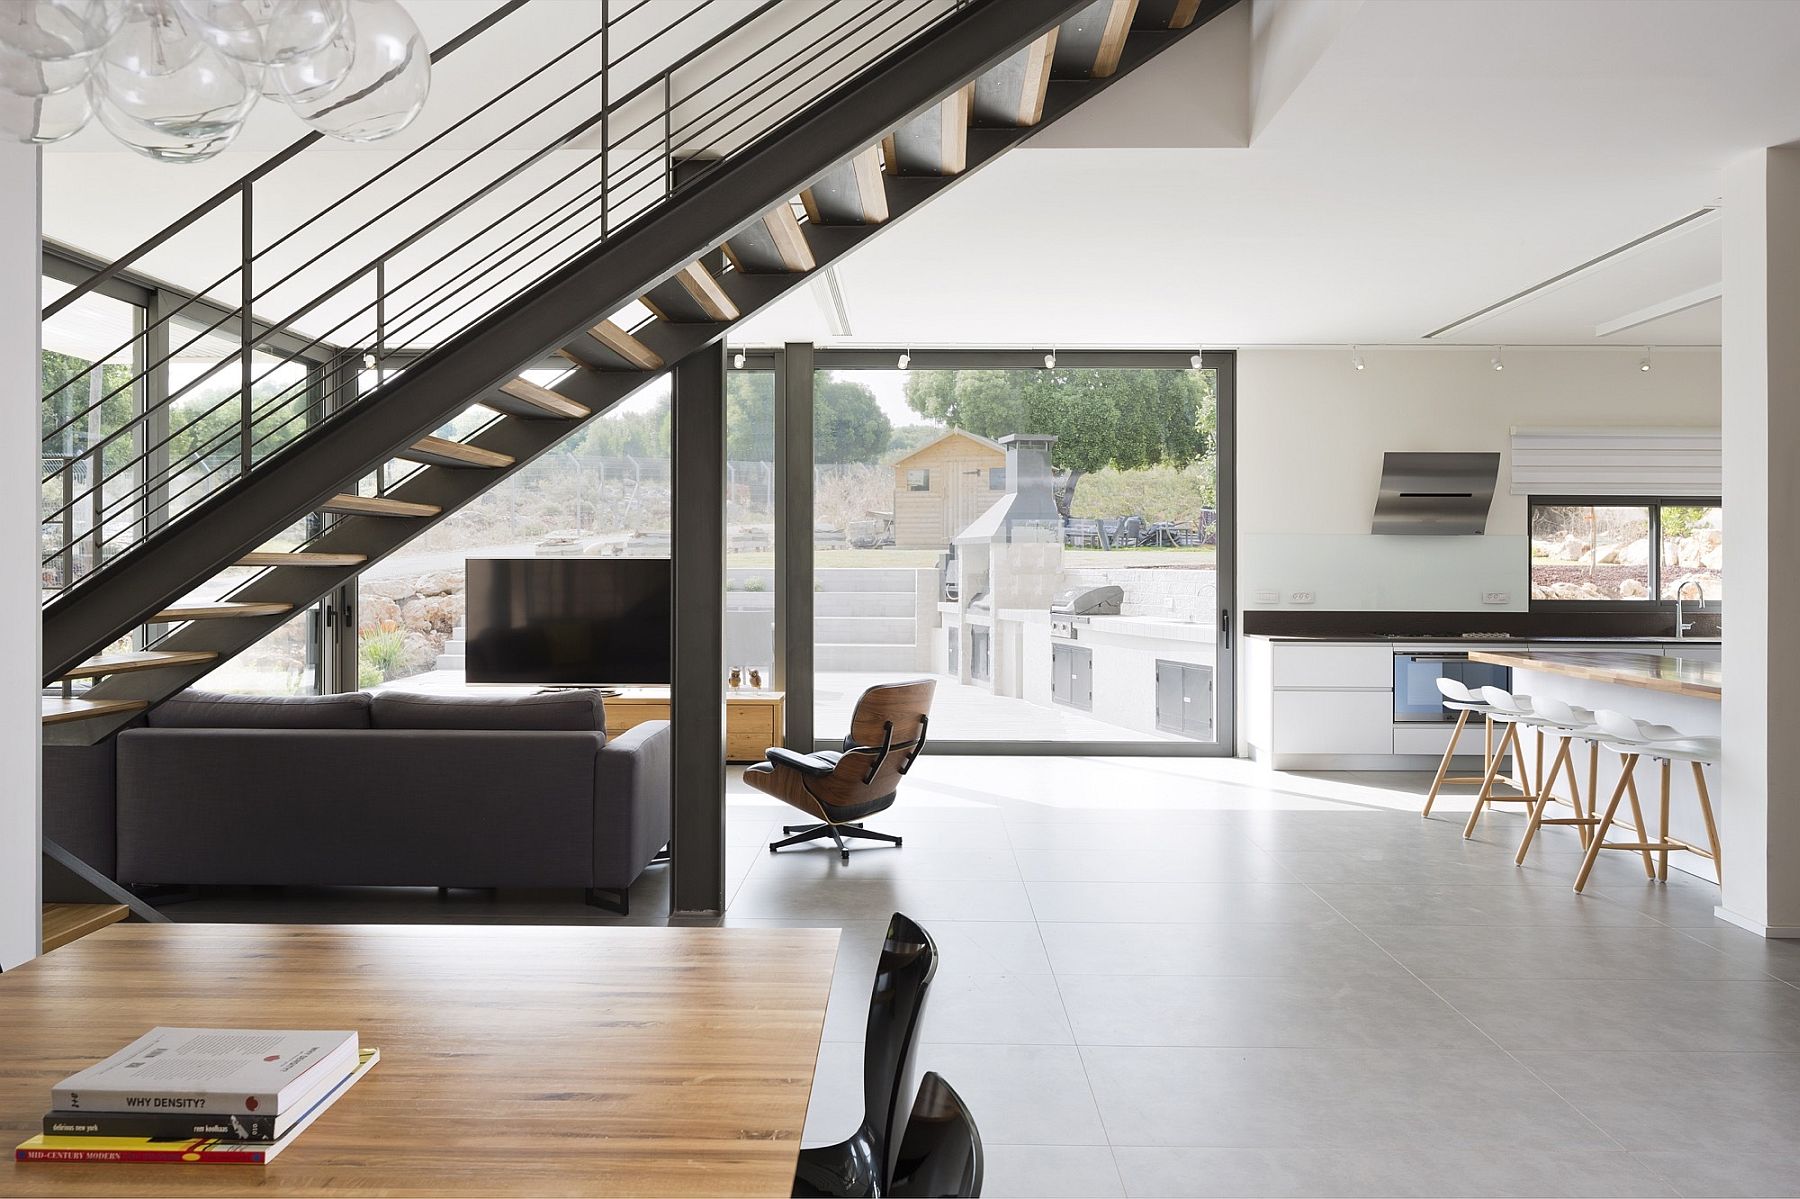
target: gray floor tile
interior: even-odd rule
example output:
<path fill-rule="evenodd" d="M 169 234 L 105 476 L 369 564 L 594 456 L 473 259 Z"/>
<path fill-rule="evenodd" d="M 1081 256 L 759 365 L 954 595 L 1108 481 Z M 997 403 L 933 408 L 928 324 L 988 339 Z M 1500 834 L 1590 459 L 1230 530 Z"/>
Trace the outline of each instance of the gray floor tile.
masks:
<path fill-rule="evenodd" d="M 1724 1154 L 1700 1154 L 1671 1151 L 1640 1151 L 1634 1155 L 1645 1168 L 1667 1182 L 1679 1194 L 1691 1196 L 1745 1197 L 1759 1199 L 1764 1197 L 1800 1195 L 1800 1155 L 1790 1149 Z"/>
<path fill-rule="evenodd" d="M 1772 979 L 1749 981 L 1638 979 L 1629 981 L 1462 979 L 1438 980 L 1431 984 L 1449 1003 L 1508 1050 L 1640 1050 L 1654 1048 L 1727 1052 L 1800 1052 L 1800 990 Z"/>
<path fill-rule="evenodd" d="M 1356 973 L 1398 978 L 1406 973 L 1401 966 L 1347 922 L 1334 916 L 1319 924 L 1284 924 L 1280 936 L 1271 936 L 1268 927 L 1256 924 L 1046 924 L 1041 926 L 1050 961 L 1059 976 L 1086 974 L 1125 975 L 1185 974 L 1216 977 L 1301 978 L 1333 979 Z"/>
<path fill-rule="evenodd" d="M 853 1134 L 860 1125 L 864 1115 L 863 1072 L 863 1047 L 861 1041 L 837 1042 L 822 1043 L 816 1067 L 802 1141 L 804 1147 L 837 1143 Z"/>
<path fill-rule="evenodd" d="M 1526 1051 L 1514 1055 L 1618 1143 L 1634 1152 L 1695 1154 L 1696 1164 L 1715 1163 L 1726 1178 L 1731 1159 L 1742 1154 L 1765 1154 L 1775 1147 L 1790 1146 L 1800 1121 L 1800 1053 L 1691 1053 L 1669 1046 L 1645 1052 Z"/>
<path fill-rule="evenodd" d="M 1622 1150 L 1599 1148 L 1546 1152 L 1535 1146 L 1476 1151 L 1420 1145 L 1403 1147 L 1306 1149 L 1118 1148 L 1114 1152 L 1128 1195 L 1145 1199 L 1210 1196 L 1631 1196 L 1672 1195 L 1676 1192 Z"/>
<path fill-rule="evenodd" d="M 744 916 L 807 917 L 826 916 L 849 920 L 883 920 L 898 910 L 917 920 L 988 920 L 1019 921 L 1032 919 L 1032 909 L 1023 884 L 1016 881 L 971 882 L 967 881 L 918 882 L 894 879 L 856 880 L 833 877 L 818 878 L 762 876 L 753 873 L 738 892 L 731 911 Z"/>
<path fill-rule="evenodd" d="M 921 1045 L 918 1056 L 921 1069 L 939 1071 L 976 1114 L 984 1141 L 1014 1145 L 1106 1146 L 1107 1140 L 1078 1049 L 1071 1046 L 928 1044 Z"/>
<path fill-rule="evenodd" d="M 1389 1050 L 1309 1049 L 1130 1048 L 1084 1046 L 1081 1051 L 1111 1144 L 1276 1149 L 1340 1147 L 1363 1149 L 1416 1147 L 1422 1139 L 1469 1148 L 1531 1148 L 1533 1152 L 1589 1147 L 1593 1134 L 1555 1093 L 1501 1051 L 1396 1052 Z"/>
<path fill-rule="evenodd" d="M 1800 985 L 1800 941 L 1765 938 L 1741 928 L 1718 921 L 1709 929 L 1681 929 L 1684 936 L 1717 949 L 1742 968 L 1756 969 L 1795 985 Z"/>
<path fill-rule="evenodd" d="M 1105 821 L 1098 819 L 1086 822 L 1008 822 L 1007 835 L 1014 851 L 1043 851 L 1060 850 L 1101 853 L 1132 853 L 1151 848 L 1161 851 L 1204 851 L 1219 843 L 1244 844 L 1247 840 L 1232 824 L 1221 821 L 1187 825 L 1166 825 L 1152 819 L 1134 818 Z"/>
<path fill-rule="evenodd" d="M 1671 867 L 1669 882 L 1660 884 L 1650 882 L 1639 876 L 1634 879 L 1590 884 L 1586 892 L 1601 896 L 1673 927 L 1711 929 L 1719 923 L 1714 913 L 1720 899 L 1717 884 L 1683 875 Z"/>
<path fill-rule="evenodd" d="M 1047 974 L 1006 975 L 982 974 L 941 969 L 932 984 L 920 1033 L 922 1040 L 939 1043 L 1069 1045 L 1075 1043 L 1055 977 Z"/>
<path fill-rule="evenodd" d="M 1265 882 L 1292 881 L 1288 873 L 1267 855 L 1242 838 L 1226 833 L 1202 846 L 1175 849 L 1142 847 L 1137 849 L 1013 849 L 1021 876 L 1028 880 L 1052 882 Z"/>
<path fill-rule="evenodd" d="M 1421 982 L 1409 977 L 1249 978 L 1142 977 L 1090 975 L 1063 977 L 1059 982 L 1077 1042 L 1083 1045 L 1329 1048 L 1448 1049 L 1491 1049 L 1480 1032 Z"/>
<path fill-rule="evenodd" d="M 1027 882 L 1035 917 L 1042 923 L 1061 922 L 1094 923 L 1185 923 L 1308 924 L 1328 920 L 1331 909 L 1304 885 L 1291 883 L 1069 883 Z"/>
<path fill-rule="evenodd" d="M 850 881 L 899 878 L 921 882 L 1018 880 L 1021 874 L 1012 853 L 1004 844 L 996 848 L 931 848 L 918 844 L 910 836 L 905 845 L 896 848 L 851 841 L 851 861 L 843 862 L 835 846 L 826 840 L 811 848 L 794 847 L 774 853 L 764 853 L 756 868 L 759 877 L 820 878 Z"/>
<path fill-rule="evenodd" d="M 1111 1149 L 1098 1146 L 1009 1146 L 984 1144 L 984 1199 L 1111 1199 L 1124 1194 Z"/>
<path fill-rule="evenodd" d="M 1320 884 L 1312 888 L 1325 903 L 1356 925 L 1468 925 L 1650 927 L 1657 923 L 1649 916 L 1592 894 L 1576 895 L 1566 886 L 1469 886 L 1393 883 L 1389 884 Z"/>
<path fill-rule="evenodd" d="M 1658 927 L 1631 928 L 1532 926 L 1446 926 L 1366 924 L 1358 927 L 1411 971 L 1424 979 L 1755 979 L 1767 976 L 1760 965 Z"/>

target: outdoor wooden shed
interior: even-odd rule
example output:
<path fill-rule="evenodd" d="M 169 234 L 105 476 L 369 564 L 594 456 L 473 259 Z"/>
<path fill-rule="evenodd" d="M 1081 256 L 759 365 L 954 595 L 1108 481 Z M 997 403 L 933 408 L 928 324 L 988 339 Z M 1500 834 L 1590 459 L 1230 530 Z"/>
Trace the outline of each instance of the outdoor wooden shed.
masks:
<path fill-rule="evenodd" d="M 996 441 L 958 429 L 950 429 L 938 438 L 894 463 L 895 546 L 902 548 L 942 548 L 1005 493 L 1005 451 Z"/>

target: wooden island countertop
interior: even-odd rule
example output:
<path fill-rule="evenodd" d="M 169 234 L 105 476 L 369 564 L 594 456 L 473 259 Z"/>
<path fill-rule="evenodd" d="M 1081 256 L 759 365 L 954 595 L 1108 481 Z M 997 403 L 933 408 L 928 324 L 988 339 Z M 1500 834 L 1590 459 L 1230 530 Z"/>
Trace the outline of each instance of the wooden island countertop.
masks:
<path fill-rule="evenodd" d="M 1690 657 L 1633 651 L 1578 652 L 1480 650 L 1469 653 L 1470 660 L 1525 670 L 1557 674 L 1584 680 L 1628 686 L 1715 701 L 1721 698 L 1722 670 L 1719 662 Z"/>

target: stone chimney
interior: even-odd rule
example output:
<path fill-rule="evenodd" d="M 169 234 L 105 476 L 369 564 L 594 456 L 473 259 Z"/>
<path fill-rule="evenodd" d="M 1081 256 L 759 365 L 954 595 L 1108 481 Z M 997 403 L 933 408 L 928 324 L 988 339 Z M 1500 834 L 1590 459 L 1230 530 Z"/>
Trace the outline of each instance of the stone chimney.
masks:
<path fill-rule="evenodd" d="M 997 439 L 1006 452 L 1006 487 L 1009 497 L 1005 520 L 1009 533 L 1016 524 L 1048 522 L 1060 531 L 1060 516 L 1054 499 L 1054 471 L 1051 461 L 1052 448 L 1058 439 L 1052 435 L 1030 434 L 1011 434 Z"/>

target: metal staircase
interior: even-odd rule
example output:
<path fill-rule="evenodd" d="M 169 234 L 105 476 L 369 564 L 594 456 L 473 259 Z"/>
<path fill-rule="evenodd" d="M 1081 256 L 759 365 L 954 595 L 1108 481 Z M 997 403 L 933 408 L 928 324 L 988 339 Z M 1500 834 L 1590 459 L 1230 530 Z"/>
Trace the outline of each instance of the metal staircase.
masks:
<path fill-rule="evenodd" d="M 73 744 L 97 741 L 231 657 L 618 402 L 883 229 L 1199 27 L 1236 0 L 773 0 L 736 19 L 617 98 L 606 94 L 616 27 L 647 4 L 600 25 L 596 110 L 490 165 L 488 175 L 446 203 L 443 172 L 360 227 L 423 197 L 434 207 L 341 279 L 294 303 L 296 269 L 263 282 L 299 257 L 290 233 L 257 250 L 250 235 L 253 191 L 276 169 L 306 160 L 297 145 L 97 276 L 92 285 L 238 203 L 245 233 L 238 267 L 207 294 L 235 285 L 240 301 L 215 322 L 252 348 L 270 334 L 342 318 L 314 338 L 330 365 L 271 395 L 243 352 L 216 369 L 235 369 L 237 418 L 197 461 L 170 461 L 171 427 L 200 428 L 181 392 L 157 398 L 128 427 L 58 464 L 45 481 L 66 534 L 46 546 L 46 575 L 61 581 L 43 614 L 44 685 L 96 679 L 83 693 L 45 698 L 46 739 Z M 182 602 L 212 579 L 252 570 L 219 601 Z M 490 415 L 473 433 L 447 438 L 444 426 L 477 404 Z M 140 626 L 165 629 L 131 653 L 108 650 Z M 570 369 L 546 383 L 524 377 L 550 355 Z M 341 200 L 359 215 L 375 194 L 363 185 Z M 96 509 L 89 527 L 74 531 L 67 515 L 86 503 Z M 173 355 L 171 324 L 145 342 Z M 687 7 L 663 34 L 707 10 L 711 1 Z M 291 300 L 278 321 L 262 310 L 272 296 Z M 116 502 L 104 482 L 123 475 L 132 484 Z M 488 29 L 522 7 L 511 3 L 482 23 Z M 573 171 L 555 172 L 574 150 L 588 151 Z M 456 164 L 479 162 L 494 140 Z"/>

